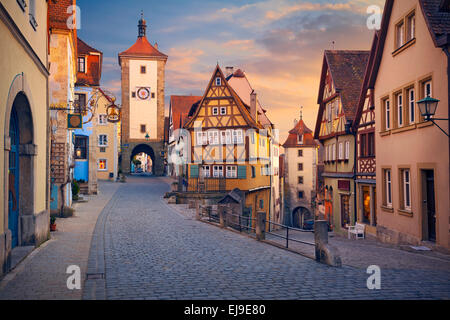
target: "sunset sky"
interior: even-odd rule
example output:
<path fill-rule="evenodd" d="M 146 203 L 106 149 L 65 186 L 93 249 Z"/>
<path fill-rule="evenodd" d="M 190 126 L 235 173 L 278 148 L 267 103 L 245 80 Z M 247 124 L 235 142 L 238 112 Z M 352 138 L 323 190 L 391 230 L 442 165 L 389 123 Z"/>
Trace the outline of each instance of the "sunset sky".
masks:
<path fill-rule="evenodd" d="M 102 85 L 115 93 L 120 101 L 120 71 L 117 55 L 131 46 L 137 39 L 137 23 L 142 9 L 148 26 L 147 36 L 152 45 L 157 41 L 159 50 L 169 56 L 166 67 L 166 110 L 170 95 L 202 95 L 217 62 L 223 69 L 228 65 L 244 70 L 269 117 L 280 131 L 280 142 L 283 143 L 288 131 L 293 127 L 293 120 L 299 117 L 300 106 L 304 106 L 303 119 L 313 131 L 318 108 L 317 100 L 323 51 L 327 49 L 336 49 L 369 49 L 374 31 L 367 29 L 367 8 L 371 5 L 377 5 L 383 10 L 384 0 L 291 1 L 287 0 L 240 1 L 196 0 L 192 1 L 170 0 L 161 1 L 121 0 L 100 1 L 78 0 L 77 4 L 81 10 L 81 29 L 77 31 L 79 37 L 104 54 Z"/>

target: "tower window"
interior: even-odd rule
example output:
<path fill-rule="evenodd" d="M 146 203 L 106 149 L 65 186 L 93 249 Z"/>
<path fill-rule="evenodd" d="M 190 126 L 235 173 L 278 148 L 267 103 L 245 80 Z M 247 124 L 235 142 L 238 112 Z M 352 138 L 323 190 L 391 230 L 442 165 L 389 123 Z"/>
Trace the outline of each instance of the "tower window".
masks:
<path fill-rule="evenodd" d="M 151 98 L 155 98 L 155 93 L 153 91 L 151 94 Z"/>
<path fill-rule="evenodd" d="M 136 93 L 134 90 L 132 93 L 132 98 L 136 98 Z"/>
<path fill-rule="evenodd" d="M 141 133 L 145 133 L 146 131 L 146 125 L 145 124 L 141 124 L 140 127 L 140 131 Z"/>
<path fill-rule="evenodd" d="M 141 66 L 140 69 L 141 67 L 141 72 L 140 70 L 141 74 L 146 74 L 146 66 Z"/>
<path fill-rule="evenodd" d="M 78 72 L 83 73 L 87 72 L 86 71 L 85 66 L 85 57 L 78 57 Z"/>

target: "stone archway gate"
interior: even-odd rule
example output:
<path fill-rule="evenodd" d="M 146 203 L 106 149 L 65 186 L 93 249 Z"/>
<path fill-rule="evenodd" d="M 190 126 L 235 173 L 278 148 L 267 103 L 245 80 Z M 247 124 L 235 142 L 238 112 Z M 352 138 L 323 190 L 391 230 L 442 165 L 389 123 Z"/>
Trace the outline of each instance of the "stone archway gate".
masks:
<path fill-rule="evenodd" d="M 121 148 L 121 163 L 120 165 L 123 173 L 129 174 L 131 170 L 130 160 L 132 155 L 135 148 L 141 145 L 145 145 L 149 147 L 153 150 L 154 155 L 152 158 L 153 164 L 153 174 L 157 176 L 162 176 L 164 173 L 164 157 L 163 153 L 165 149 L 163 141 L 136 141 L 124 143 Z"/>

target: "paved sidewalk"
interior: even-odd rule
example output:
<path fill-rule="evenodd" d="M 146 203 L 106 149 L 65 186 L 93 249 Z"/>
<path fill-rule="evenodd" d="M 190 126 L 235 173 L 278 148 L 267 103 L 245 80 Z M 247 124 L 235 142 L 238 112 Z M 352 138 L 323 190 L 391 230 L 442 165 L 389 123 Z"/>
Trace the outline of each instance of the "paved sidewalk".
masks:
<path fill-rule="evenodd" d="M 0 299 L 46 300 L 59 299 L 81 299 L 83 290 L 69 290 L 66 285 L 67 277 L 66 270 L 69 265 L 77 265 L 81 268 L 82 286 L 85 279 L 86 269 L 92 234 L 99 214 L 121 184 L 109 182 L 99 182 L 99 195 L 88 197 L 88 202 L 75 204 L 75 214 L 72 218 L 57 219 L 57 231 L 51 233 L 51 239 L 32 252 L 8 274 L 0 281 Z"/>

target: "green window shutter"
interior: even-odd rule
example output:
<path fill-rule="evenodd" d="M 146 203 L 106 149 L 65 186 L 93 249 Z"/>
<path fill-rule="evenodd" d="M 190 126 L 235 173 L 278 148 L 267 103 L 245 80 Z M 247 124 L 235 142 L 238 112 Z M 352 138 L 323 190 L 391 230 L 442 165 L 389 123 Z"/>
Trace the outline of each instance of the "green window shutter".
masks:
<path fill-rule="evenodd" d="M 237 173 L 238 179 L 245 179 L 247 178 L 246 173 L 246 166 L 238 166 L 238 171 Z"/>
<path fill-rule="evenodd" d="M 199 166 L 197 165 L 191 165 L 190 168 L 190 177 L 194 178 L 198 178 L 199 174 Z"/>

